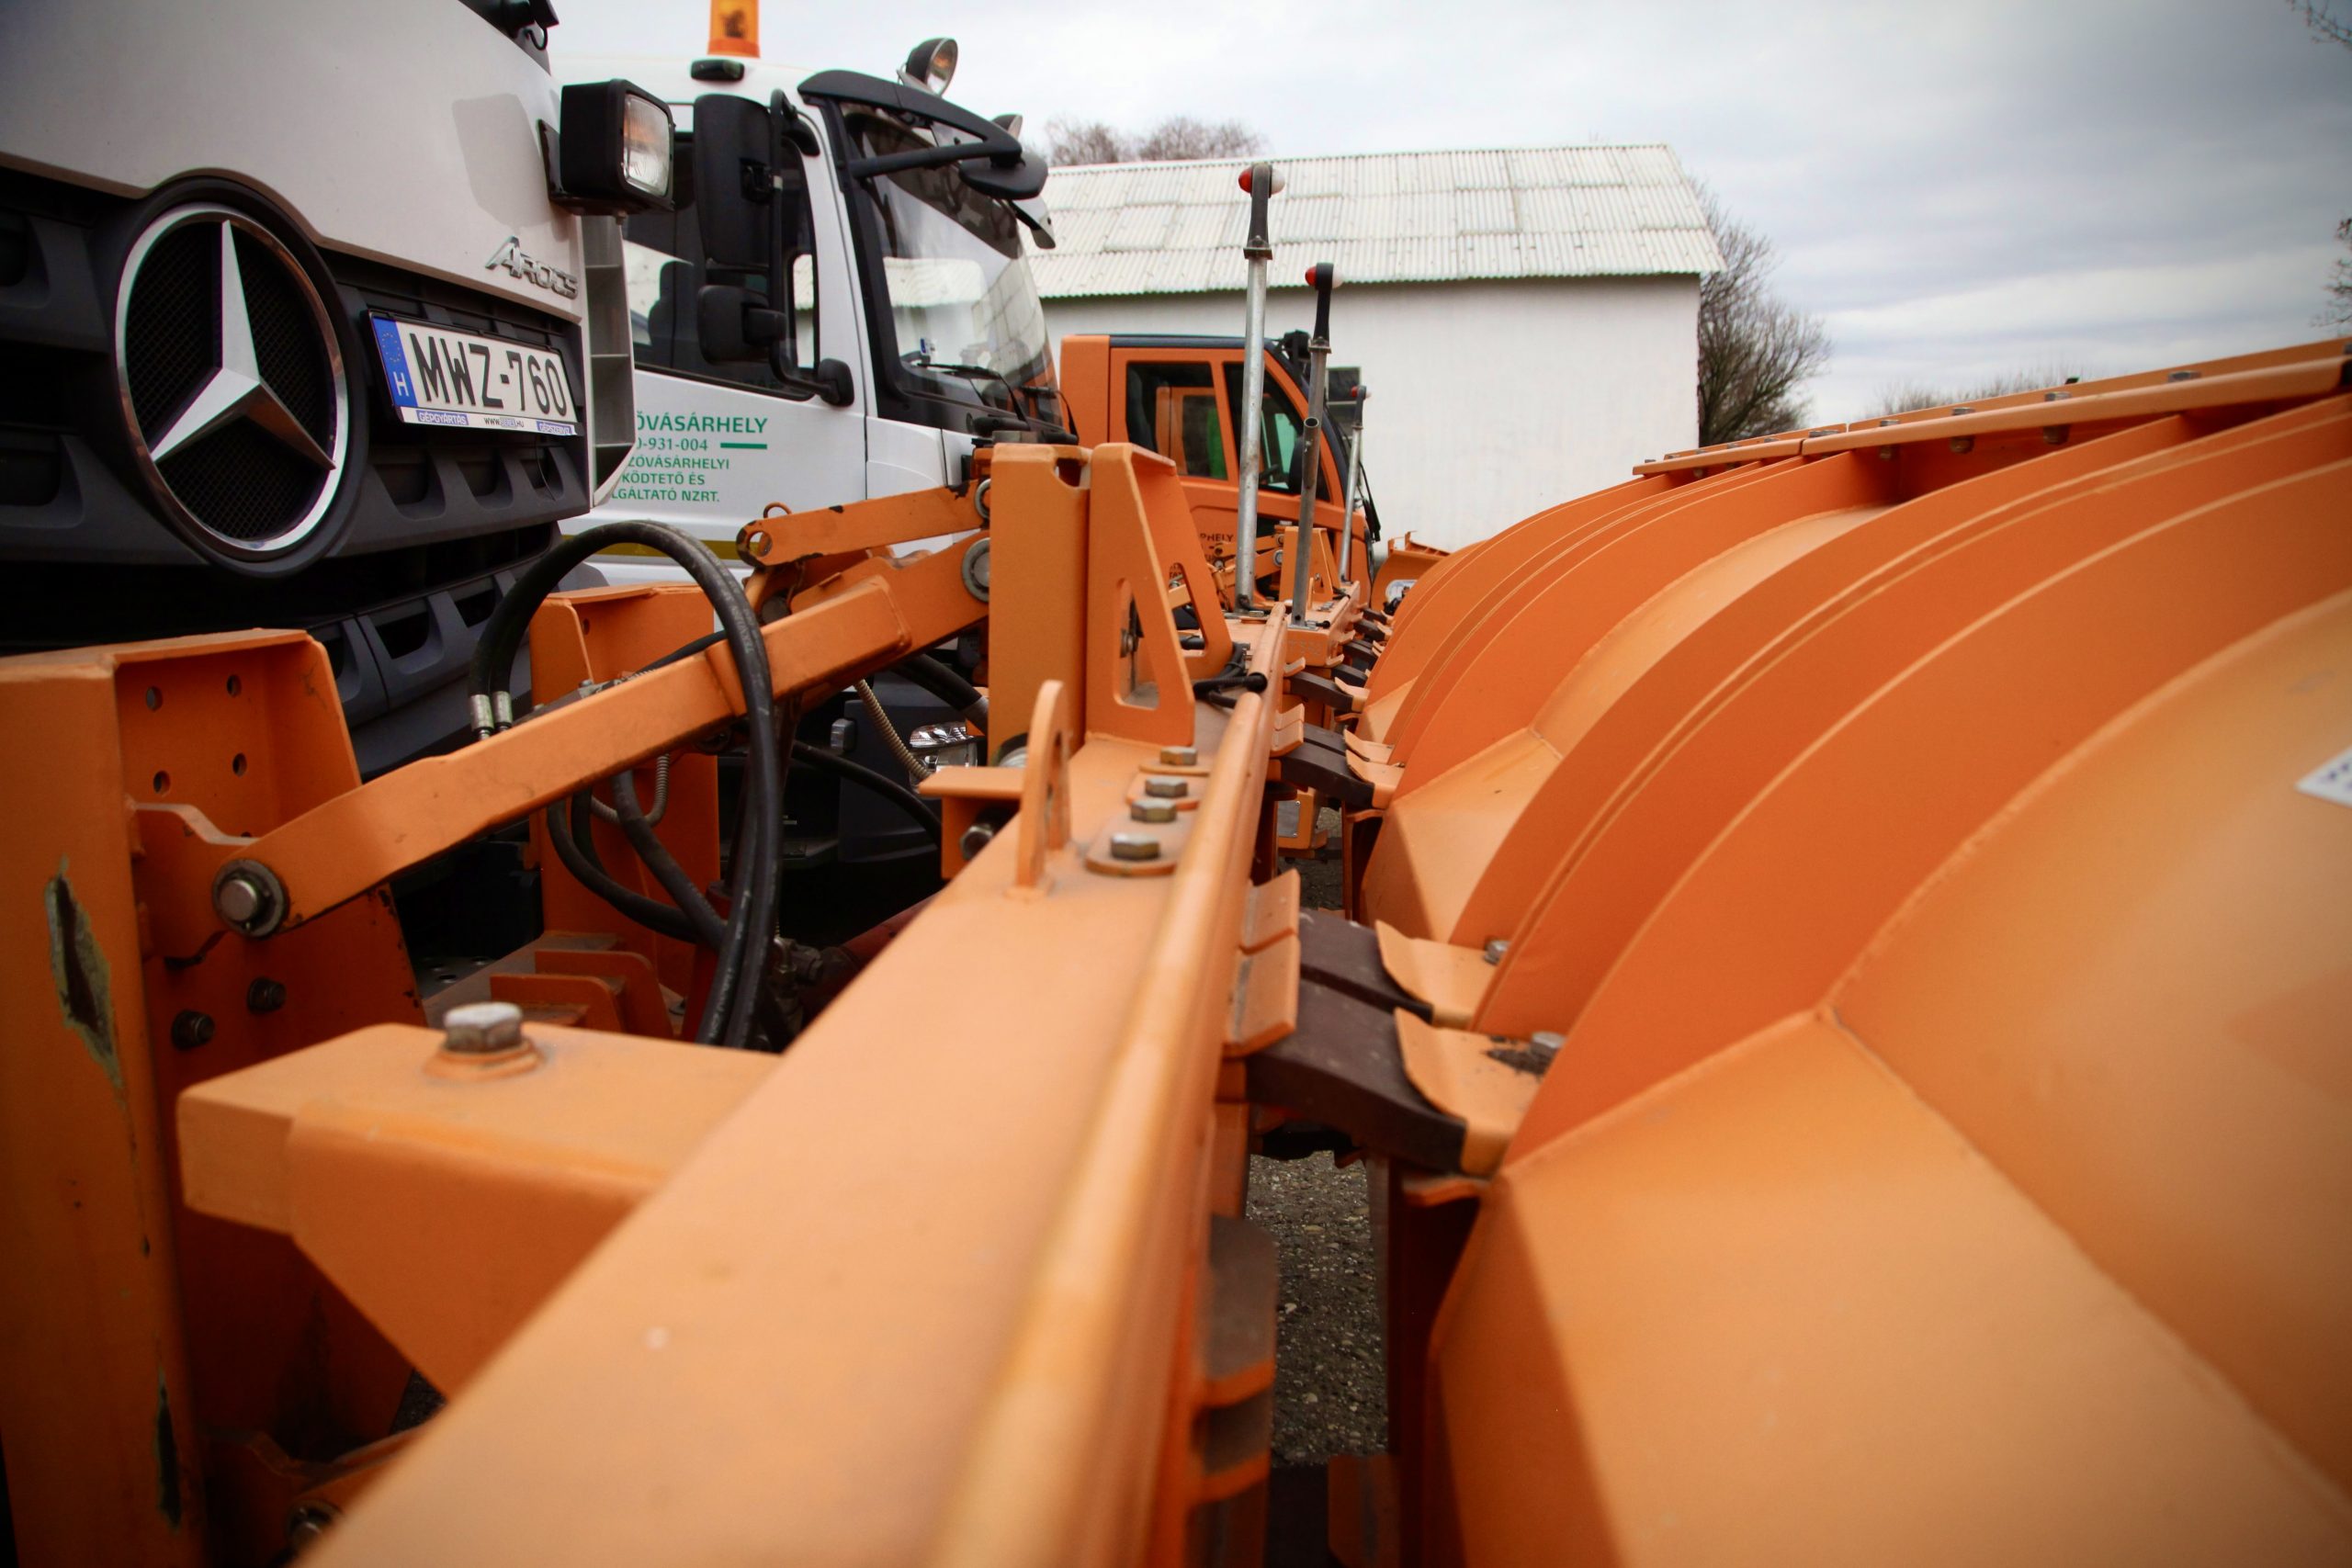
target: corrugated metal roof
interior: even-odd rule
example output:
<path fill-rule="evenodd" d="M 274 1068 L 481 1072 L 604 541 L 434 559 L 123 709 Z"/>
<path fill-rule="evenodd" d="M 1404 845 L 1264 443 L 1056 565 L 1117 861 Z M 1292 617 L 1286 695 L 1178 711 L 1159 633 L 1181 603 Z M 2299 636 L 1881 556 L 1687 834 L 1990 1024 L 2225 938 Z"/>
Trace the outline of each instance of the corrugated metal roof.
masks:
<path fill-rule="evenodd" d="M 1694 191 L 1671 150 L 1660 144 L 1369 154 L 1277 160 L 1287 186 L 1273 200 L 1274 281 L 1282 286 L 1318 261 L 1334 261 L 1349 283 L 1707 273 L 1723 265 Z M 1248 201 L 1236 185 L 1246 160 L 1057 167 L 1045 192 L 1058 245 L 1032 254 L 1036 283 L 1046 299 L 1239 289 Z"/>

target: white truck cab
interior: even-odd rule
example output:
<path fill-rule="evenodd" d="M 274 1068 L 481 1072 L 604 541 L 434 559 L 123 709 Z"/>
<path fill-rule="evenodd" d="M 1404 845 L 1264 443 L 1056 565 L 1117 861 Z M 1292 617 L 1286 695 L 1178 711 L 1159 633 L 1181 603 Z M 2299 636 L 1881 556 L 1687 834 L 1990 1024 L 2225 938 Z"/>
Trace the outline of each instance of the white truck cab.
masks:
<path fill-rule="evenodd" d="M 307 629 L 327 648 L 361 767 L 371 773 L 445 745 L 466 729 L 465 676 L 480 628 L 518 573 L 556 541 L 560 524 L 611 492 L 635 437 L 617 215 L 668 202 L 672 130 L 658 101 L 616 81 L 555 83 L 547 62 L 548 0 L 247 0 L 232 9 L 114 0 L 0 4 L 0 653 L 266 626 Z"/>
<path fill-rule="evenodd" d="M 800 511 L 959 481 L 973 445 L 992 435 L 1067 439 L 1045 318 L 1022 242 L 1024 229 L 1051 243 L 1040 201 L 1046 168 L 1021 147 L 1015 117 L 988 121 L 942 96 L 954 68 L 953 40 L 923 43 L 896 78 L 801 70 L 734 55 L 668 60 L 555 57 L 559 80 L 626 78 L 667 101 L 679 130 L 676 209 L 628 219 L 623 249 L 636 367 L 636 451 L 596 511 L 573 526 L 628 516 L 674 525 L 728 555 L 738 529 L 775 502 Z M 676 570 L 655 556 L 604 555 L 595 564 L 615 583 L 665 579 Z"/>

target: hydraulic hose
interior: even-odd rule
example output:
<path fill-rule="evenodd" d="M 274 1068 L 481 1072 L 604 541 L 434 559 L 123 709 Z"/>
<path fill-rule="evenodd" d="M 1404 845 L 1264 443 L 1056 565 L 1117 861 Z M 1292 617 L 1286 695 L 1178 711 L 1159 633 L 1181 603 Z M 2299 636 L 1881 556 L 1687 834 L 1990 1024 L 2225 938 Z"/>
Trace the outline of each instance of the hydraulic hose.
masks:
<path fill-rule="evenodd" d="M 782 810 L 783 767 L 771 671 L 757 616 L 738 580 L 702 544 L 666 525 L 634 521 L 601 525 L 568 536 L 529 567 L 496 607 L 476 647 L 471 675 L 476 729 L 484 736 L 512 724 L 506 682 L 531 617 L 566 573 L 585 558 L 617 542 L 650 546 L 679 565 L 709 599 L 741 678 L 747 735 L 748 761 L 734 867 L 729 885 L 729 910 L 707 1005 L 695 1033 L 697 1041 L 740 1047 L 746 1045 L 775 915 L 778 874 L 775 847 Z M 590 814 L 574 810 L 575 828 Z"/>
<path fill-rule="evenodd" d="M 893 672 L 914 683 L 956 710 L 974 728 L 986 731 L 989 703 L 984 695 L 956 670 L 928 654 L 914 653 L 893 666 Z"/>
<path fill-rule="evenodd" d="M 942 838 L 941 822 L 928 803 L 916 791 L 861 763 L 818 746 L 796 739 L 791 750 L 795 759 L 873 791 L 897 805 L 922 826 L 935 843 Z"/>
<path fill-rule="evenodd" d="M 583 849 L 581 827 L 589 818 L 575 795 L 568 809 L 565 800 L 549 803 L 545 813 L 550 843 L 566 867 L 578 881 L 624 916 L 661 934 L 686 942 L 700 941 L 700 934 L 682 911 L 623 886 L 610 876 L 594 852 L 593 842 Z"/>
<path fill-rule="evenodd" d="M 862 679 L 855 682 L 854 689 L 872 721 L 877 728 L 911 782 L 919 784 L 932 770 L 912 751 L 891 720 L 868 681 Z"/>
<path fill-rule="evenodd" d="M 611 780 L 616 817 L 632 847 L 693 927 L 704 944 L 716 950 L 723 944 L 727 928 L 695 883 L 654 832 L 650 817 L 639 809 L 631 771 L 624 769 Z"/>
<path fill-rule="evenodd" d="M 665 751 L 655 758 L 655 784 L 653 803 L 643 813 L 643 820 L 650 825 L 658 825 L 666 814 L 672 757 Z M 592 797 L 590 803 L 594 815 L 601 819 L 620 826 L 622 818 L 616 808 Z"/>

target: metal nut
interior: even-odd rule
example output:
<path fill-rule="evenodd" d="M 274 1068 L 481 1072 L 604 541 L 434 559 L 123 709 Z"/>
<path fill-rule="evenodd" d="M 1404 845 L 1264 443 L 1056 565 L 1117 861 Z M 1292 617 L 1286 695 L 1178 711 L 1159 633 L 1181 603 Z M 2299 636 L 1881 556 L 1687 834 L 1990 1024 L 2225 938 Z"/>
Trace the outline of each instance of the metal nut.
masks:
<path fill-rule="evenodd" d="M 522 1010 L 512 1002 L 491 1001 L 469 1004 L 451 1009 L 444 1017 L 442 1050 L 454 1055 L 492 1055 L 509 1050 L 522 1043 Z"/>
<path fill-rule="evenodd" d="M 1170 746 L 1162 748 L 1159 761 L 1164 765 L 1189 767 L 1198 765 L 1198 755 L 1196 748 L 1190 746 Z"/>
<path fill-rule="evenodd" d="M 1498 939 L 1487 940 L 1483 946 L 1483 957 L 1487 964 L 1498 965 L 1507 953 L 1510 944 L 1508 939 Z"/>
<path fill-rule="evenodd" d="M 1188 795 L 1189 785 L 1183 778 L 1166 776 L 1148 776 L 1144 782 L 1146 795 L 1161 799 L 1178 799 Z"/>
<path fill-rule="evenodd" d="M 1139 799 L 1130 803 L 1129 813 L 1131 819 L 1140 822 L 1163 824 L 1173 822 L 1177 817 L 1177 808 L 1169 801 L 1158 799 Z"/>
<path fill-rule="evenodd" d="M 282 982 L 266 976 L 255 978 L 249 984 L 246 994 L 246 1005 L 249 1010 L 257 1014 L 266 1014 L 278 1010 L 284 1007 L 288 998 L 287 987 Z"/>
<path fill-rule="evenodd" d="M 983 820 L 974 822 L 964 830 L 959 840 L 959 851 L 967 861 L 976 858 L 992 840 L 998 830 L 995 824 Z"/>
<path fill-rule="evenodd" d="M 990 541 L 984 536 L 973 541 L 963 555 L 960 570 L 963 581 L 973 597 L 984 603 L 989 602 L 990 587 Z"/>
<path fill-rule="evenodd" d="M 1158 859 L 1161 851 L 1159 840 L 1149 835 L 1114 831 L 1110 835 L 1109 849 L 1111 857 L 1116 861 L 1144 862 Z"/>

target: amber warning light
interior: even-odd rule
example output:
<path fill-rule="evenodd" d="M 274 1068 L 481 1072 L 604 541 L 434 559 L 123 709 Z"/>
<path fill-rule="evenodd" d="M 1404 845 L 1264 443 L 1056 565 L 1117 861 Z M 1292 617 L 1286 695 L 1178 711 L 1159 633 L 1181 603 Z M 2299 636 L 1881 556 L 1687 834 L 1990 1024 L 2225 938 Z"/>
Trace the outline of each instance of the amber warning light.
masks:
<path fill-rule="evenodd" d="M 755 59 L 759 56 L 757 0 L 712 0 L 710 10 L 710 28 L 707 53 L 717 56 L 734 56 Z"/>

